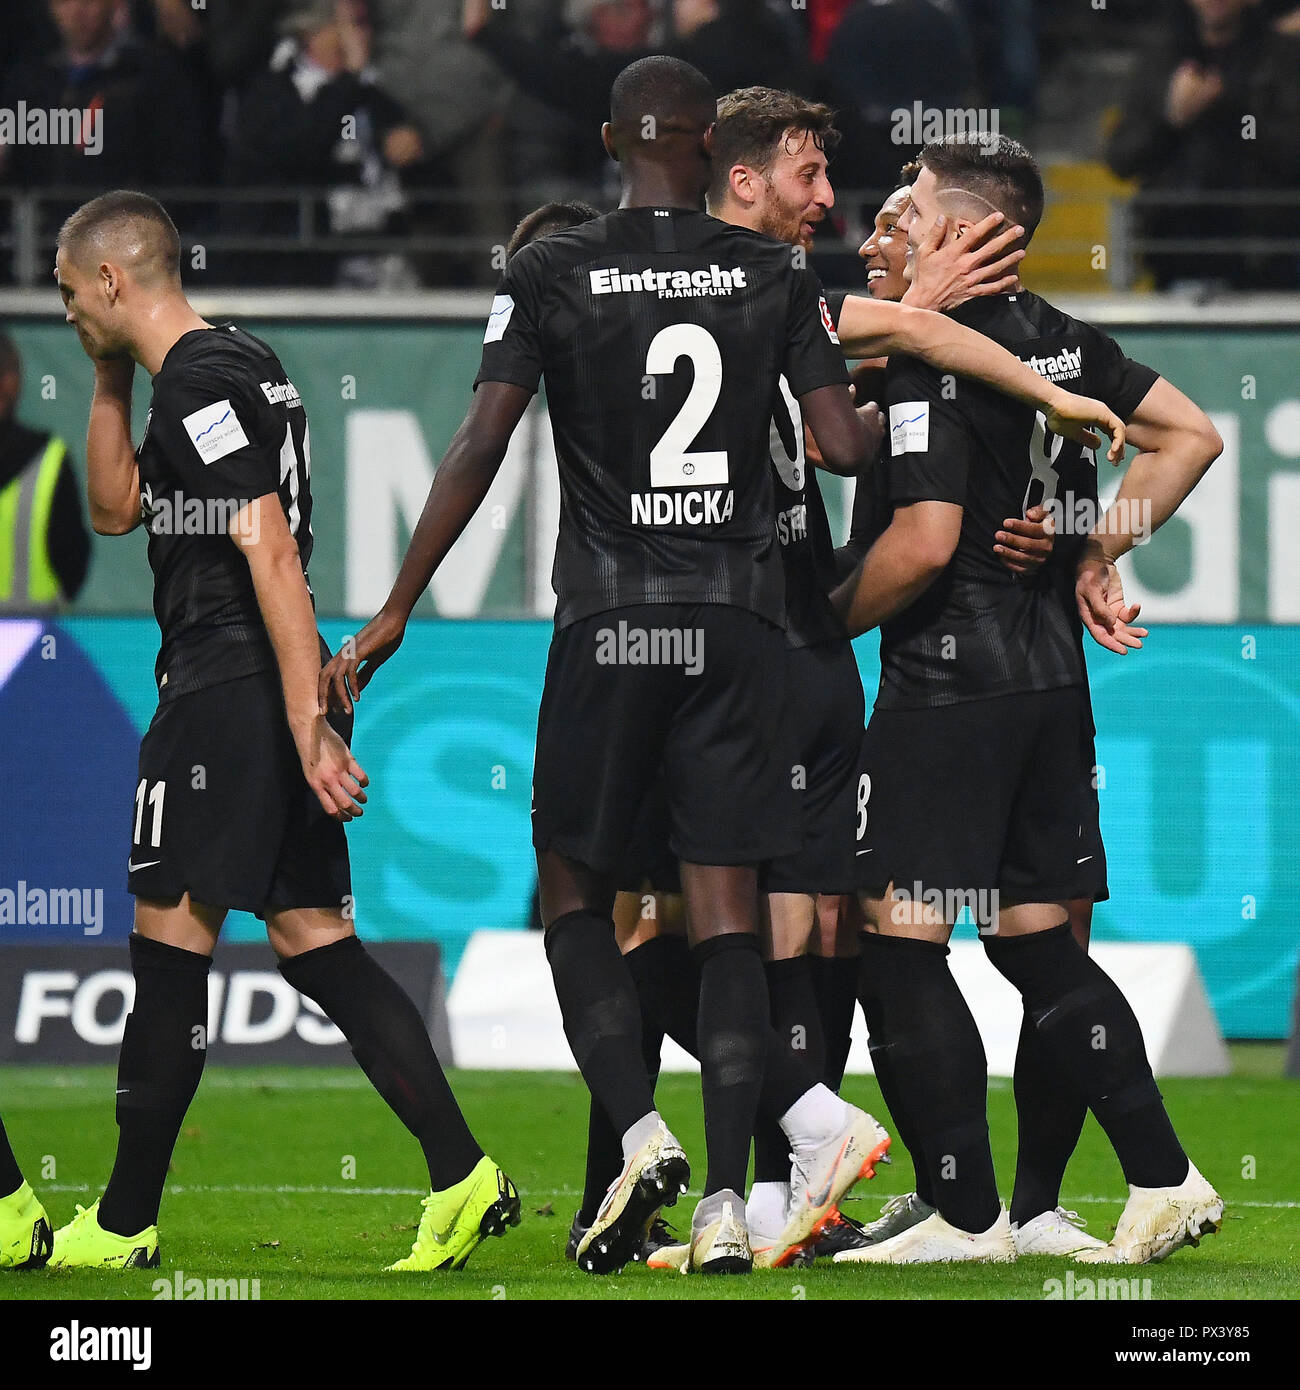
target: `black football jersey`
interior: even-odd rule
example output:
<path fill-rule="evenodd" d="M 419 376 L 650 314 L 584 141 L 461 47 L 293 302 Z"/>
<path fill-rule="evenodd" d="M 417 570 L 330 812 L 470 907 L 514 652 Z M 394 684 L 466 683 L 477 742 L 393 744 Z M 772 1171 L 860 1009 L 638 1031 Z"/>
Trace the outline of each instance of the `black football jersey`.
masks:
<path fill-rule="evenodd" d="M 797 649 L 848 639 L 843 625 L 833 612 L 828 595 L 836 582 L 834 545 L 815 467 L 806 460 L 804 424 L 799 406 L 783 375 L 779 380 L 777 405 L 772 420 L 770 441 L 776 513 L 776 533 L 784 569 L 786 601 L 786 644 Z"/>
<path fill-rule="evenodd" d="M 775 513 L 769 437 L 782 374 L 793 397 L 848 380 L 818 280 L 784 244 L 687 209 L 623 209 L 526 246 L 510 261 L 494 301 L 477 381 L 512 382 L 533 391 L 544 376 L 560 474 L 561 514 L 554 572 L 557 628 L 611 608 L 649 603 L 710 602 L 742 607 L 784 626 L 784 581 L 773 521 Z"/>
<path fill-rule="evenodd" d="M 154 608 L 162 639 L 155 672 L 161 700 L 274 667 L 274 654 L 257 602 L 248 564 L 230 536 L 231 523 L 250 500 L 277 493 L 306 570 L 312 549 L 309 435 L 304 405 L 271 347 L 232 325 L 189 331 L 170 349 L 156 377 L 144 436 L 137 450 L 143 522 L 149 531 L 148 556 L 154 576 Z"/>
<path fill-rule="evenodd" d="M 889 435 L 885 461 L 891 507 L 930 499 L 964 507 L 959 543 L 947 568 L 916 602 L 882 625 L 879 709 L 933 706 L 1085 683 L 1086 676 L 1072 618 L 1074 568 L 1085 537 L 1099 517 L 1097 468 L 1091 450 L 1047 431 L 1043 414 L 988 387 L 940 372 L 910 357 L 892 360 L 886 377 Z M 1030 292 L 968 301 L 951 316 L 989 337 L 1066 389 L 1103 400 L 1124 420 L 1134 412 L 1159 374 L 1129 359 L 1106 333 L 1066 315 Z M 1057 525 L 1053 555 L 1038 576 L 1020 578 L 1007 571 L 993 552 L 994 536 L 1004 520 L 1037 504 L 1047 505 Z"/>

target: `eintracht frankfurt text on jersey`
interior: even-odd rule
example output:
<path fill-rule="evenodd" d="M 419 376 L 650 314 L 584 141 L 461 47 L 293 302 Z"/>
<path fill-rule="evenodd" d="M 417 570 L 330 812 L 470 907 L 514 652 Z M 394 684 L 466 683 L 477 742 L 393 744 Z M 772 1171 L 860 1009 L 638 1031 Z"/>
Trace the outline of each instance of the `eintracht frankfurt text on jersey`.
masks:
<path fill-rule="evenodd" d="M 785 604 L 770 438 L 774 410 L 817 388 L 848 381 L 817 278 L 781 243 L 687 209 L 626 208 L 526 246 L 510 261 L 492 306 L 476 385 L 493 380 L 536 390 L 543 380 L 559 466 L 561 517 L 554 572 L 559 628 L 608 609 L 651 603 L 719 603 L 743 608 L 784 626 Z"/>

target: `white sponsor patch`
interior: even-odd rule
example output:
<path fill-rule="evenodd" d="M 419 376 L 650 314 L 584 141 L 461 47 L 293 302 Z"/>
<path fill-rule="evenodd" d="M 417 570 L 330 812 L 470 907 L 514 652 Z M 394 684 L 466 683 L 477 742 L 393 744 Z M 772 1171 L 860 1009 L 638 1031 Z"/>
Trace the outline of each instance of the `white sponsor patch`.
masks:
<path fill-rule="evenodd" d="M 228 399 L 219 401 L 183 418 L 182 422 L 198 453 L 206 465 L 249 445 L 249 441 L 231 403 Z"/>
<path fill-rule="evenodd" d="M 896 456 L 909 452 L 928 452 L 930 407 L 928 402 L 917 401 L 892 404 L 889 411 L 891 455 Z"/>
<path fill-rule="evenodd" d="M 510 320 L 515 304 L 513 298 L 508 295 L 496 295 L 493 301 L 483 341 L 487 343 L 501 340 Z"/>

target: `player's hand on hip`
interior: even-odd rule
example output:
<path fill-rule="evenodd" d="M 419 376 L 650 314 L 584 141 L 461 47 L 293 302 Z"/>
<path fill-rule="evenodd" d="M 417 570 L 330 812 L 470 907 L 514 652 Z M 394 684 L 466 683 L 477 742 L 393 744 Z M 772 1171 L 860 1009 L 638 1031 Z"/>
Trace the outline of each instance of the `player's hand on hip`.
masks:
<path fill-rule="evenodd" d="M 1097 431 L 1105 433 L 1110 439 L 1106 457 L 1115 466 L 1123 460 L 1126 440 L 1126 429 L 1122 420 L 1103 402 L 1062 390 L 1060 397 L 1051 408 L 1044 412 L 1047 428 L 1052 432 L 1094 449 L 1100 446 L 1101 440 Z"/>
<path fill-rule="evenodd" d="M 327 712 L 331 704 L 351 715 L 354 704 L 379 667 L 395 653 L 404 638 L 405 620 L 382 610 L 356 636 L 345 639 L 338 653 L 323 667 L 318 680 L 318 696 L 321 713 Z"/>
<path fill-rule="evenodd" d="M 1054 549 L 1054 517 L 1040 504 L 1029 509 L 1024 517 L 1012 517 L 1004 520 L 1002 529 L 996 533 L 994 551 L 1003 565 L 1014 574 L 1021 575 L 1038 572 L 1047 561 Z"/>
<path fill-rule="evenodd" d="M 1118 569 L 1103 553 L 1099 543 L 1089 540 L 1076 569 L 1076 603 L 1083 623 L 1098 644 L 1121 655 L 1131 650 L 1140 650 L 1150 630 L 1134 625 L 1141 605 L 1127 603 Z"/>
<path fill-rule="evenodd" d="M 334 819 L 345 822 L 362 815 L 369 779 L 352 754 L 348 746 L 321 714 L 294 733 L 304 776 L 326 812 Z"/>
<path fill-rule="evenodd" d="M 972 298 L 1007 293 L 1018 284 L 1017 265 L 1025 256 L 1024 249 L 1011 249 L 1025 231 L 1019 224 L 999 231 L 1006 218 L 995 211 L 959 236 L 947 218 L 940 215 L 913 255 L 911 284 L 902 301 L 907 305 L 943 312 Z"/>

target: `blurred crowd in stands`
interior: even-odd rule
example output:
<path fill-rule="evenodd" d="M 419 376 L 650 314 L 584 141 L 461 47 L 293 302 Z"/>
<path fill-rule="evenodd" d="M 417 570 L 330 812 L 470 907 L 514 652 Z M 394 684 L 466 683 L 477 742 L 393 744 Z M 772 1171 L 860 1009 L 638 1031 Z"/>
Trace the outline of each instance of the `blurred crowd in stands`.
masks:
<path fill-rule="evenodd" d="M 838 188 L 888 191 L 914 143 L 897 139 L 897 110 L 997 109 L 1000 130 L 1033 140 L 1042 79 L 1070 42 L 1108 43 L 1131 54 L 1132 87 L 1109 96 L 1103 157 L 1117 176 L 1136 181 L 1139 234 L 1170 244 L 1145 251 L 1144 264 L 1160 287 L 1213 280 L 1237 288 L 1300 288 L 1300 0 L 1109 0 L 1103 10 L 1051 0 L 0 0 L 0 110 L 102 110 L 103 150 L 13 142 L 0 146 L 0 191 L 44 191 L 42 238 L 78 199 L 114 186 L 210 191 L 185 207 L 186 238 L 206 232 L 221 252 L 204 266 L 212 283 L 384 286 L 490 283 L 497 271 L 488 253 L 523 211 L 552 197 L 607 199 L 614 185 L 597 137 L 614 74 L 646 52 L 674 51 L 700 67 L 720 91 L 757 83 L 789 87 L 835 106 L 845 135 L 832 170 Z M 364 240 L 381 235 L 455 239 L 461 250 L 379 255 Z M 1090 32 L 1057 29 L 1061 14 L 1086 9 Z"/>

